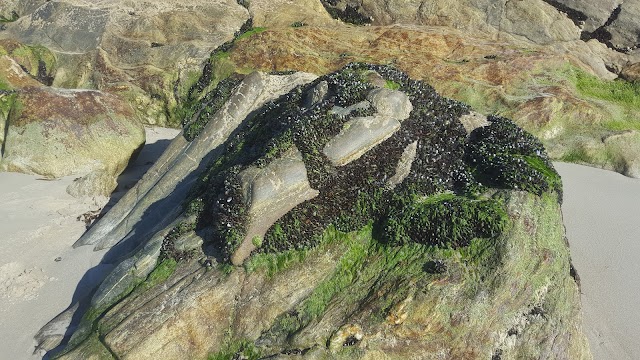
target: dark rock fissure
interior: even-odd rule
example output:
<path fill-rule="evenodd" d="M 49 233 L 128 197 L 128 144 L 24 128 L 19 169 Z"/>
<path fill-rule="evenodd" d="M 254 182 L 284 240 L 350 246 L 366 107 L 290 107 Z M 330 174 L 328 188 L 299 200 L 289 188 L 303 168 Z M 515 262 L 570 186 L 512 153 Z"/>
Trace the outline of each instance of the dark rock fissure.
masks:
<path fill-rule="evenodd" d="M 350 4 L 346 4 L 342 10 L 337 0 L 322 0 L 321 2 L 325 9 L 329 14 L 332 18 L 337 19 L 349 24 L 358 25 L 364 25 L 372 23 L 372 17 L 367 15 L 363 13 L 361 6 L 355 6 Z"/>
<path fill-rule="evenodd" d="M 612 36 L 607 27 L 611 26 L 617 19 L 622 9 L 622 3 L 614 9 L 607 20 L 603 25 L 592 32 L 583 31 L 580 36 L 581 40 L 586 41 L 593 39 L 595 39 L 604 44 L 609 48 L 622 53 L 626 53 L 631 49 L 627 48 L 620 48 L 616 46 L 611 42 Z"/>
<path fill-rule="evenodd" d="M 48 74 L 47 72 L 46 64 L 43 60 L 39 60 L 38 63 L 38 69 L 35 78 L 37 80 L 43 84 L 47 86 L 51 86 L 52 85 L 54 80 L 54 76 Z"/>
<path fill-rule="evenodd" d="M 98 340 L 102 345 L 109 353 L 115 360 L 120 360 L 120 358 L 109 346 L 105 340 L 103 335 L 99 335 L 98 338 Z"/>
<path fill-rule="evenodd" d="M 606 27 L 612 25 L 615 20 L 617 20 L 618 17 L 622 9 L 622 4 L 620 4 L 613 10 L 610 16 L 607 20 L 603 26 L 604 27 Z"/>
<path fill-rule="evenodd" d="M 579 291 L 581 291 L 581 286 L 580 277 L 576 269 L 573 264 L 574 263 L 570 263 L 570 275 L 574 280 L 578 287 Z"/>
<path fill-rule="evenodd" d="M 491 360 L 501 360 L 502 358 L 503 350 L 501 349 L 496 349 L 494 352 L 494 353 L 491 358 Z"/>
<path fill-rule="evenodd" d="M 561 12 L 567 15 L 567 16 L 576 26 L 581 27 L 584 21 L 588 19 L 587 15 L 580 11 L 572 8 L 566 5 L 554 0 L 542 0 L 546 3 L 552 6 Z"/>
<path fill-rule="evenodd" d="M 9 123 L 13 110 L 13 106 L 11 106 L 7 114 L 4 126 L 4 134 L 3 140 L 0 147 L 0 160 L 4 156 L 6 148 L 7 139 L 9 134 Z M 8 91 L 0 90 L 0 95 L 11 94 L 9 93 L 14 93 L 14 91 Z"/>

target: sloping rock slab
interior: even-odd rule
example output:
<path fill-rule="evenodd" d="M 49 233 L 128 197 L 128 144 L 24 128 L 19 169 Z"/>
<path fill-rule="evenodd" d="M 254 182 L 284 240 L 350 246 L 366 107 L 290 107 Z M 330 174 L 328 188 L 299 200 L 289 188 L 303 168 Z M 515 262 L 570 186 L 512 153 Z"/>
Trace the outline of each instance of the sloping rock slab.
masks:
<path fill-rule="evenodd" d="M 173 141 L 162 156 L 133 188 L 95 225 L 76 242 L 74 246 L 94 244 L 96 250 L 111 247 L 123 240 L 135 237 L 138 242 L 143 242 L 147 236 L 169 224 L 177 215 L 186 196 L 194 181 L 202 170 L 202 165 L 207 163 L 206 159 L 219 156 L 222 150 L 221 146 L 228 137 L 246 118 L 250 113 L 271 99 L 278 97 L 296 86 L 314 79 L 314 75 L 301 73 L 281 76 L 274 76 L 258 73 L 253 73 L 245 78 L 222 108 L 216 114 L 211 114 L 211 118 L 200 135 L 191 142 L 179 135 Z"/>
<path fill-rule="evenodd" d="M 323 150 L 324 154 L 337 166 L 345 165 L 357 159 L 373 147 L 387 139 L 400 128 L 402 120 L 408 118 L 413 106 L 407 97 L 403 92 L 386 89 L 374 89 L 368 96 L 368 100 L 377 111 L 376 115 L 364 117 L 356 117 L 345 124 L 344 129 L 335 137 L 328 142 Z"/>
<path fill-rule="evenodd" d="M 234 265 L 241 265 L 256 247 L 252 240 L 256 237 L 262 238 L 270 226 L 297 205 L 318 195 L 318 191 L 311 188 L 307 175 L 307 171 L 300 152 L 294 146 L 282 158 L 275 160 L 264 169 L 253 167 L 246 169 L 240 174 L 243 184 L 246 201 L 249 205 L 249 215 L 250 221 L 245 238 L 233 255 L 231 260 Z"/>

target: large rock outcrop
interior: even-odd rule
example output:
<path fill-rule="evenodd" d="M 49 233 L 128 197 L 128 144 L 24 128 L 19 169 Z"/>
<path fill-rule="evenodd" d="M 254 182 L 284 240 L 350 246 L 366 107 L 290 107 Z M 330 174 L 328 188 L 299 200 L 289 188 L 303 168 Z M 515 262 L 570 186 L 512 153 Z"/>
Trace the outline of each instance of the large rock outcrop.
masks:
<path fill-rule="evenodd" d="M 354 64 L 316 80 L 306 75 L 249 75 L 228 91 L 212 91 L 203 103 L 194 104 L 192 123 L 208 117 L 189 140 L 179 136 L 151 171 L 77 243 L 111 248 L 111 257 L 123 259 L 92 295 L 89 308 L 61 355 L 63 359 L 106 358 L 240 358 L 405 358 L 410 357 L 591 358 L 586 339 L 582 332 L 578 288 L 570 274 L 570 260 L 560 216 L 561 182 L 539 142 L 508 119 L 492 116 L 484 120 L 463 104 L 439 96 L 433 88 L 389 66 Z M 64 337 L 55 327 L 77 308 L 73 307 L 45 327 L 37 339 L 43 348 L 50 348 Z M 396 124 L 384 137 L 374 131 L 354 131 L 364 119 Z M 336 162 L 326 156 L 327 150 L 341 160 Z"/>
<path fill-rule="evenodd" d="M 28 46 L 10 41 L 0 41 L 0 131 L 0 170 L 37 174 L 51 179 L 70 175 L 81 176 L 67 189 L 73 196 L 100 195 L 109 196 L 116 186 L 116 178 L 126 167 L 135 151 L 145 143 L 144 130 L 131 106 L 117 96 L 94 90 L 75 90 L 47 87 L 55 57 L 45 48 Z"/>
<path fill-rule="evenodd" d="M 430 82 L 439 92 L 456 99 L 470 103 L 481 113 L 499 113 L 507 115 L 527 130 L 540 137 L 554 159 L 585 163 L 612 170 L 619 169 L 614 158 L 623 154 L 609 153 L 602 139 L 611 135 L 637 129 L 637 120 L 640 115 L 636 99 L 637 85 L 600 79 L 611 79 L 616 76 L 608 70 L 614 58 L 622 55 L 594 40 L 586 42 L 578 39 L 553 45 L 540 46 L 525 40 L 505 37 L 499 41 L 479 32 L 472 35 L 451 28 L 407 25 L 349 27 L 348 32 L 338 27 L 319 27 L 281 28 L 269 29 L 233 45 L 224 61 L 228 67 L 249 67 L 266 71 L 296 69 L 321 74 L 336 70 L 351 61 L 367 61 L 374 59 L 380 63 L 391 63 L 413 76 Z M 627 60 L 619 59 L 621 65 Z"/>
<path fill-rule="evenodd" d="M 51 178 L 87 173 L 99 169 L 116 176 L 124 170 L 133 152 L 144 143 L 144 131 L 140 123 L 136 123 L 135 114 L 129 105 L 116 97 L 93 90 L 77 90 L 55 89 L 43 87 L 30 87 L 16 90 L 14 104 L 8 119 L 1 166 L 2 170 L 38 174 Z"/>
<path fill-rule="evenodd" d="M 637 34 L 640 30 L 637 20 L 640 7 L 636 1 L 608 0 L 564 0 L 498 1 L 485 0 L 431 1 L 341 0 L 337 1 L 322 1 L 330 9 L 334 9 L 348 19 L 359 16 L 374 25 L 408 24 L 434 25 L 451 27 L 469 32 L 480 32 L 491 35 L 499 39 L 517 38 L 543 45 L 560 44 L 581 39 L 595 39 L 618 51 L 628 52 L 636 50 L 640 44 Z"/>
<path fill-rule="evenodd" d="M 598 0 L 581 1 L 573 0 L 549 0 L 548 3 L 556 7 L 560 10 L 566 13 L 580 26 L 583 33 L 582 37 L 591 38 L 595 38 L 611 47 L 620 51 L 632 51 L 637 50 L 640 45 L 640 38 L 637 37 L 640 30 L 640 24 L 636 20 L 640 14 L 640 5 L 635 1 L 609 0 L 604 1 Z"/>

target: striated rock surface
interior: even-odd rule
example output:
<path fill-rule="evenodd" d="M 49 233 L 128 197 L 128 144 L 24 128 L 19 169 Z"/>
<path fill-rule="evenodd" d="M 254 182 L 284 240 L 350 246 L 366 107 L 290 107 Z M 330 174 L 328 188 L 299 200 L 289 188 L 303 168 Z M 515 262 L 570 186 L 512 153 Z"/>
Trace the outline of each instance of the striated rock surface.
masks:
<path fill-rule="evenodd" d="M 210 2 L 191 0 L 177 2 L 160 0 L 143 2 L 66 0 L 62 1 L 18 1 L 11 5 L 2 5 L 9 11 L 15 11 L 20 15 L 16 21 L 5 23 L 0 39 L 11 39 L 32 45 L 42 45 L 53 51 L 57 59 L 57 67 L 53 81 L 54 86 L 68 88 L 88 88 L 118 93 L 127 98 L 143 121 L 148 124 L 175 125 L 180 121 L 173 113 L 181 96 L 193 85 L 200 70 L 202 61 L 208 58 L 212 50 L 231 39 L 249 17 L 248 11 L 234 0 L 221 0 Z"/>
<path fill-rule="evenodd" d="M 339 71 L 316 79 L 304 74 L 278 75 L 252 74 L 232 87 L 232 91 L 212 90 L 189 113 L 210 118 L 194 128 L 189 140 L 179 136 L 152 170 L 77 243 L 111 248 L 122 260 L 91 297 L 89 308 L 59 358 L 63 359 L 244 358 L 332 358 L 336 359 L 407 358 L 591 358 L 581 323 L 578 287 L 570 274 L 570 259 L 560 216 L 561 183 L 540 142 L 507 119 L 492 115 L 465 128 L 461 119 L 471 113 L 467 105 L 441 97 L 430 86 L 388 66 L 352 64 Z M 335 164 L 323 152 L 327 144 L 352 126 L 351 120 L 379 116 L 394 119 L 400 126 L 385 139 L 366 131 L 357 134 L 369 145 L 348 163 Z M 49 323 L 37 341 L 49 347 L 61 338 L 53 329 L 70 317 L 63 314 Z"/>
<path fill-rule="evenodd" d="M 640 62 L 640 53 L 637 47 L 638 19 L 637 2 L 612 0 L 602 1 L 546 0 L 497 2 L 486 0 L 428 1 L 391 1 L 369 0 L 242 1 L 222 0 L 205 3 L 194 1 L 175 3 L 158 0 L 137 4 L 124 1 L 66 1 L 14 1 L 3 3 L 4 15 L 16 11 L 18 18 L 4 23 L 0 38 L 43 44 L 56 54 L 56 66 L 47 73 L 55 86 L 93 88 L 120 94 L 130 102 L 144 123 L 175 126 L 184 125 L 184 109 L 197 102 L 204 86 L 211 88 L 235 72 L 246 74 L 252 71 L 305 71 L 320 75 L 330 73 L 353 61 L 392 64 L 415 77 L 428 81 L 442 94 L 471 104 L 482 114 L 499 113 L 509 117 L 544 141 L 554 159 L 581 162 L 608 169 L 616 169 L 616 154 L 609 156 L 602 141 L 612 133 L 637 130 L 638 106 L 628 99 L 631 92 L 603 91 L 598 94 L 591 90 L 616 86 L 612 82 L 628 64 Z M 70 13 L 87 15 L 66 19 Z M 597 149 L 585 156 L 583 148 Z M 199 76 L 204 61 L 204 75 Z"/>

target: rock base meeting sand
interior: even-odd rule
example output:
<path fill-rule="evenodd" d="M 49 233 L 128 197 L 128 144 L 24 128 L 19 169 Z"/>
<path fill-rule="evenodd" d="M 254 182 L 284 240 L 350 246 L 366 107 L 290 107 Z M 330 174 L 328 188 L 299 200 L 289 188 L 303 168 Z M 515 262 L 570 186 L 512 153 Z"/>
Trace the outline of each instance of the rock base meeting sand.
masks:
<path fill-rule="evenodd" d="M 640 180 L 625 177 L 617 173 L 573 164 L 555 163 L 554 165 L 562 177 L 564 188 L 563 217 L 571 249 L 572 260 L 580 278 L 585 331 L 595 360 L 622 359 L 640 359 L 640 353 L 640 313 L 638 309 L 640 305 L 640 282 L 638 278 L 640 271 L 640 262 L 637 258 L 640 254 Z"/>
<path fill-rule="evenodd" d="M 85 223 L 77 218 L 85 213 L 98 210 L 108 202 L 106 198 L 75 199 L 64 191 L 73 178 L 48 181 L 35 176 L 13 173 L 0 173 L 0 225 L 2 232 L 0 251 L 0 347 L 4 359 L 40 359 L 43 354 L 34 351 L 33 337 L 42 326 L 88 292 L 113 266 L 109 264 L 100 264 L 104 252 L 93 252 L 91 245 L 74 249 L 70 247 L 85 230 Z M 640 313 L 636 311 L 640 303 L 636 295 L 640 292 L 640 282 L 635 278 L 640 272 L 640 263 L 636 259 L 640 251 L 640 220 L 638 209 L 640 202 L 640 180 L 630 179 L 615 173 L 571 164 L 555 163 L 563 178 L 565 195 L 563 210 L 573 261 L 581 279 L 584 322 L 595 359 L 634 359 L 640 355 L 640 346 L 635 340 L 640 337 Z M 177 130 L 150 128 L 147 132 L 148 144 L 135 162 L 120 179 L 120 185 L 114 196 L 119 197 L 139 178 L 166 146 L 171 138 L 176 135 Z"/>
<path fill-rule="evenodd" d="M 82 214 L 99 213 L 101 209 L 110 203 L 107 197 L 77 199 L 67 194 L 66 188 L 75 178 L 70 177 L 54 180 L 46 180 L 39 176 L 2 172 L 0 176 L 0 343 L 0 359 L 23 359 L 40 358 L 44 355 L 34 351 L 34 335 L 42 326 L 92 289 L 114 265 L 100 263 L 105 251 L 94 252 L 91 246 L 73 249 L 72 244 L 86 231 Z M 147 144 L 136 160 L 119 179 L 119 186 L 113 196 L 117 198 L 136 182 L 162 152 L 178 131 L 173 129 L 147 128 Z"/>

